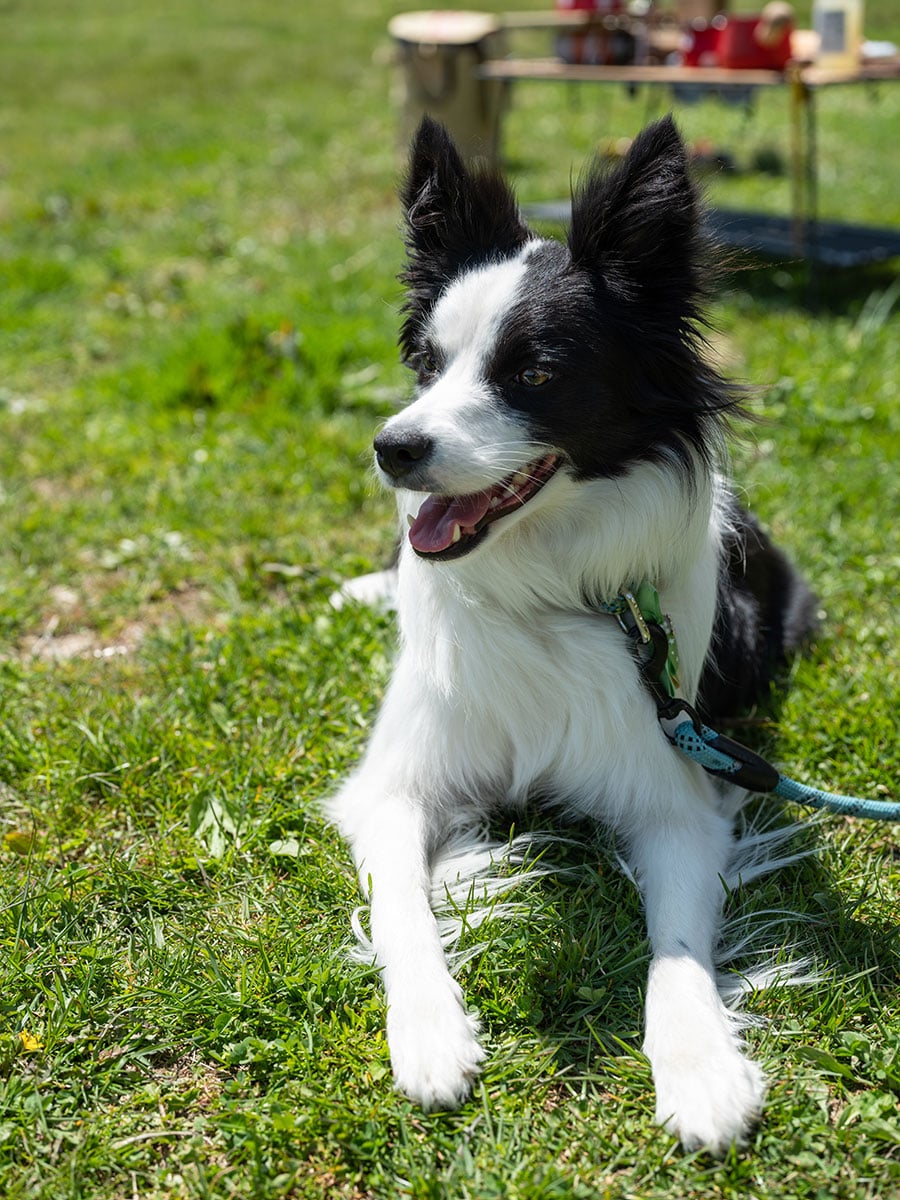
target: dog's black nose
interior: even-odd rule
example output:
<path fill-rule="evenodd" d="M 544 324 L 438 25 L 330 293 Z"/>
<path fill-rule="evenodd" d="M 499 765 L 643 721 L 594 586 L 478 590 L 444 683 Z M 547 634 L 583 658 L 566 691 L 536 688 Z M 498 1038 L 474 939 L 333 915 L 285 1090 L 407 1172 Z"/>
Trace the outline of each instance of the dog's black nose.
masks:
<path fill-rule="evenodd" d="M 432 452 L 433 442 L 429 437 L 419 434 L 396 434 L 384 429 L 374 440 L 374 446 L 379 467 L 393 479 L 399 480 L 424 463 Z"/>

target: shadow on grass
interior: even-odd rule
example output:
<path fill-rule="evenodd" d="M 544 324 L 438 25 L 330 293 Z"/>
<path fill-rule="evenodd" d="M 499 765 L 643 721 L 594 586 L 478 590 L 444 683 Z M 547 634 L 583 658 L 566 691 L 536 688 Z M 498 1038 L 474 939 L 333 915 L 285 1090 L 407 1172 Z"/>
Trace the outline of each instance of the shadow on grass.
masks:
<path fill-rule="evenodd" d="M 523 931 L 507 928 L 487 935 L 487 943 L 464 987 L 497 1042 L 538 1037 L 554 1063 L 553 1078 L 604 1095 L 628 1077 L 636 1088 L 649 1083 L 649 1071 L 641 1053 L 645 985 L 650 956 L 640 896 L 619 859 L 614 838 L 588 821 L 574 825 L 550 823 L 545 813 L 533 812 L 523 826 L 541 839 L 546 876 L 530 886 L 518 918 Z M 783 978 L 756 991 L 750 982 L 740 1006 L 769 1020 L 776 1038 L 785 1013 L 805 1013 L 804 1024 L 814 1016 L 817 1029 L 824 1035 L 879 1022 L 875 993 L 895 991 L 900 984 L 900 929 L 886 918 L 865 911 L 872 889 L 843 891 L 828 865 L 822 818 L 793 813 L 778 800 L 758 796 L 746 806 L 748 828 L 795 830 L 786 852 L 805 856 L 733 892 L 726 903 L 722 971 L 739 986 L 760 970 L 776 968 Z M 797 971 L 814 976 L 810 981 L 790 979 Z M 495 936 L 500 948 L 499 963 L 492 944 Z M 494 833 L 509 832 L 497 823 Z"/>
<path fill-rule="evenodd" d="M 736 254 L 723 281 L 726 293 L 744 292 L 758 305 L 776 312 L 794 310 L 822 316 L 856 316 L 873 295 L 890 293 L 897 285 L 898 277 L 897 266 L 887 262 L 853 268 L 835 269 L 800 261 L 767 262 L 751 256 Z"/>

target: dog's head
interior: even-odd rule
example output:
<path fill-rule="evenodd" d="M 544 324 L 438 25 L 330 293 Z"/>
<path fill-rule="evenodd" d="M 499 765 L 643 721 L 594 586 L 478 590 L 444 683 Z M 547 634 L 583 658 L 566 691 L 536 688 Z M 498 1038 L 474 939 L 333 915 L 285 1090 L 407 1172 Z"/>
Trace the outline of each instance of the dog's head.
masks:
<path fill-rule="evenodd" d="M 703 360 L 698 332 L 705 270 L 697 197 L 688 176 L 684 145 L 671 119 L 661 120 L 641 133 L 616 171 L 592 163 L 574 191 L 567 243 L 538 239 L 523 222 L 512 191 L 496 172 L 468 170 L 444 129 L 426 117 L 416 135 L 402 198 L 406 215 L 408 261 L 402 279 L 408 289 L 400 347 L 416 378 L 416 398 L 375 437 L 376 462 L 383 481 L 407 494 L 411 544 L 420 556 L 439 561 L 461 556 L 542 508 L 555 489 L 557 475 L 579 480 L 621 476 L 640 460 L 670 461 L 684 468 L 706 454 L 714 418 L 734 403 L 728 389 Z"/>

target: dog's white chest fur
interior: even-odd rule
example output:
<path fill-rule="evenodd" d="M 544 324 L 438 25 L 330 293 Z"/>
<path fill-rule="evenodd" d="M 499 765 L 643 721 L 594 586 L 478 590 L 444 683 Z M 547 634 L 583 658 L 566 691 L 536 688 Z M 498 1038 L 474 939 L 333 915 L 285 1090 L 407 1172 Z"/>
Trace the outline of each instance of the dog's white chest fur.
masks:
<path fill-rule="evenodd" d="M 416 772 L 438 771 L 459 802 L 474 807 L 499 800 L 516 804 L 535 796 L 562 804 L 568 810 L 618 825 L 625 813 L 657 805 L 662 780 L 685 769 L 659 732 L 650 695 L 642 688 L 628 643 L 614 619 L 591 611 L 573 599 L 571 609 L 540 604 L 535 600 L 522 612 L 498 604 L 499 577 L 484 596 L 441 578 L 439 569 L 405 555 L 400 568 L 400 619 L 404 645 L 391 688 L 403 713 L 389 738 L 393 747 L 404 744 Z M 711 598 L 697 597 L 692 605 L 683 604 L 686 647 L 705 644 L 709 636 Z M 505 559 L 501 550 L 493 564 L 500 572 Z M 394 707 L 393 699 L 384 708 L 389 715 Z"/>

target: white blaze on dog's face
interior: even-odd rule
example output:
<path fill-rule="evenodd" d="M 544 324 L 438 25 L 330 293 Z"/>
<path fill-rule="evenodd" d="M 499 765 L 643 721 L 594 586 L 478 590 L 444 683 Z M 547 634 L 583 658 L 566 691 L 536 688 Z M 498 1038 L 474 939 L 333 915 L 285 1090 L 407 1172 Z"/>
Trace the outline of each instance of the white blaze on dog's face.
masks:
<path fill-rule="evenodd" d="M 697 295 L 695 197 L 685 169 L 683 148 L 672 126 L 643 137 L 613 178 L 595 168 L 575 194 L 568 244 L 538 239 L 525 227 L 510 189 L 496 174 L 468 171 L 441 127 L 425 121 L 415 143 L 404 198 L 408 229 L 407 298 L 401 342 L 406 360 L 417 372 L 417 396 L 407 409 L 390 420 L 374 441 L 381 479 L 398 491 L 399 510 L 410 520 L 409 541 L 419 555 L 434 561 L 462 557 L 545 506 L 559 473 L 577 481 L 621 476 L 641 461 L 675 461 L 689 473 L 696 454 L 705 454 L 710 412 L 731 400 L 697 396 L 698 358 L 693 342 Z"/>
<path fill-rule="evenodd" d="M 387 424 L 379 440 L 379 465 L 387 483 L 405 490 L 401 503 L 410 516 L 410 541 L 419 555 L 446 558 L 469 552 L 498 521 L 513 523 L 536 498 L 562 461 L 549 445 L 536 439 L 518 413 L 502 401 L 492 370 L 500 336 L 521 293 L 531 246 L 527 246 L 515 259 L 466 272 L 453 281 L 435 305 L 426 325 L 425 346 L 415 361 L 420 386 L 417 399 Z M 549 375 L 537 366 L 528 368 L 537 382 Z M 425 500 L 411 491 L 431 493 Z M 408 455 L 421 455 L 410 463 Z"/>
<path fill-rule="evenodd" d="M 496 401 L 488 376 L 490 360 L 503 319 L 515 299 L 525 273 L 524 254 L 516 259 L 465 273 L 452 282 L 436 304 L 428 320 L 425 333 L 426 350 L 414 362 L 419 381 L 418 398 L 385 427 L 396 438 L 419 435 L 431 439 L 434 447 L 421 477 L 412 487 L 458 494 L 476 491 L 496 483 L 498 478 L 532 457 L 522 424 Z"/>

